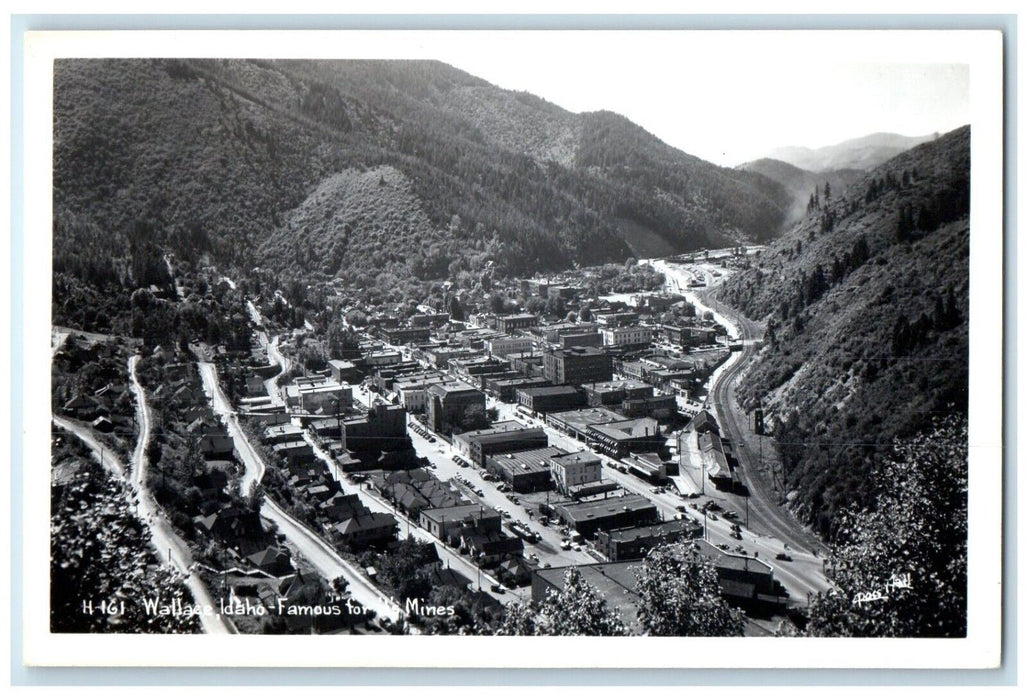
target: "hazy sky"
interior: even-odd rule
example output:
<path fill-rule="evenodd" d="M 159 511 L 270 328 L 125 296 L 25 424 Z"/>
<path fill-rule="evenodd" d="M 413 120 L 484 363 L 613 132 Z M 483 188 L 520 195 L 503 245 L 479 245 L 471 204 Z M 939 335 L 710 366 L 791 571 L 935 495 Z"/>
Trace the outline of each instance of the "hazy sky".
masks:
<path fill-rule="evenodd" d="M 877 51 L 876 39 L 856 43 L 857 51 L 832 51 L 830 38 L 805 46 L 810 36 L 715 36 L 711 33 L 624 32 L 602 40 L 595 32 L 563 33 L 558 41 L 508 32 L 478 45 L 435 48 L 440 59 L 505 88 L 531 92 L 574 112 L 608 109 L 624 115 L 666 142 L 696 156 L 728 167 L 763 156 L 779 146 L 805 146 L 814 148 L 879 131 L 913 135 L 947 131 L 970 121 L 969 94 L 970 72 L 967 64 L 937 61 L 938 52 L 889 51 Z"/>

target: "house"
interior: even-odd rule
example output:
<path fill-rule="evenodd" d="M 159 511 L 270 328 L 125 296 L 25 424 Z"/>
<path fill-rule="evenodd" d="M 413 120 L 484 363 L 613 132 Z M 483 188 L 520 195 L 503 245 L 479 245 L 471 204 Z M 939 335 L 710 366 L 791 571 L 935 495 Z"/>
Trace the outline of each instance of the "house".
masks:
<path fill-rule="evenodd" d="M 381 513 L 367 513 L 360 515 L 355 515 L 335 525 L 332 529 L 336 542 L 352 551 L 357 551 L 370 547 L 384 545 L 395 538 L 398 527 L 396 520 L 391 514 Z"/>
<path fill-rule="evenodd" d="M 265 549 L 255 552 L 247 557 L 256 567 L 273 577 L 285 577 L 295 572 L 289 550 L 281 545 L 271 545 Z"/>
<path fill-rule="evenodd" d="M 226 435 L 213 433 L 208 433 L 201 436 L 199 443 L 199 449 L 205 460 L 222 459 L 232 459 L 234 454 L 234 442 L 232 438 Z"/>
<path fill-rule="evenodd" d="M 495 566 L 511 555 L 519 555 L 523 552 L 524 544 L 520 538 L 507 536 L 500 531 L 474 526 L 461 528 L 459 535 L 460 547 L 467 550 L 469 557 L 480 566 L 489 567 Z"/>
<path fill-rule="evenodd" d="M 90 423 L 92 427 L 99 432 L 105 433 L 109 433 L 114 430 L 114 426 L 110 419 L 104 416 L 99 416 Z"/>
<path fill-rule="evenodd" d="M 236 506 L 228 506 L 206 516 L 199 516 L 193 520 L 200 530 L 236 549 L 245 555 L 267 547 L 273 538 L 264 530 L 258 512 L 249 510 Z"/>
<path fill-rule="evenodd" d="M 497 511 L 479 504 L 467 504 L 441 508 L 425 509 L 419 513 L 419 522 L 420 526 L 436 537 L 444 541 L 448 541 L 464 527 L 473 526 L 484 532 L 494 531 L 498 532 L 501 528 L 501 517 Z"/>

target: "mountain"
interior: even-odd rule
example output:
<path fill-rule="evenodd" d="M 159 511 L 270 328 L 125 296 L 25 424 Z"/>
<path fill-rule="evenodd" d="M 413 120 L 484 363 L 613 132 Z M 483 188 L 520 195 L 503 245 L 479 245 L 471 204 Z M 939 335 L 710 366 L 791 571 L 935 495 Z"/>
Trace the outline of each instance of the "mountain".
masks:
<path fill-rule="evenodd" d="M 790 221 L 796 221 L 803 217 L 811 197 L 818 189 L 823 191 L 827 182 L 831 191 L 841 192 L 865 175 L 864 171 L 854 169 L 822 171 L 817 173 L 802 169 L 781 160 L 764 158 L 737 166 L 741 170 L 758 173 L 784 186 L 791 196 L 793 204 L 789 213 Z"/>
<path fill-rule="evenodd" d="M 321 276 L 390 292 L 463 273 L 475 275 L 489 259 L 503 273 L 520 274 L 719 246 L 740 241 L 767 242 L 784 230 L 791 199 L 784 187 L 759 174 L 717 167 L 672 148 L 622 117 L 609 113 L 573 114 L 534 96 L 502 90 L 440 62 L 410 61 L 98 60 L 57 60 L 54 73 L 54 209 L 55 275 L 71 290 L 110 255 L 120 262 L 114 269 L 97 271 L 105 286 L 133 288 L 146 280 L 132 272 L 136 267 L 158 274 L 152 262 L 168 251 L 185 260 L 203 260 L 242 270 L 257 266 L 296 277 Z"/>
<path fill-rule="evenodd" d="M 726 282 L 720 293 L 722 300 L 767 323 L 766 342 L 740 384 L 740 403 L 746 411 L 762 405 L 774 426 L 776 443 L 794 511 L 831 538 L 845 508 L 868 504 L 867 477 L 874 465 L 888 456 L 893 439 L 908 437 L 931 427 L 935 417 L 967 413 L 970 128 L 964 127 L 894 157 L 839 194 L 823 200 L 797 226 L 762 251 L 755 263 Z"/>
<path fill-rule="evenodd" d="M 937 134 L 921 136 L 907 136 L 891 133 L 876 133 L 815 149 L 797 146 L 777 148 L 769 154 L 768 158 L 780 160 L 802 169 L 820 173 L 825 171 L 855 169 L 868 170 L 876 167 L 902 152 L 936 138 Z"/>

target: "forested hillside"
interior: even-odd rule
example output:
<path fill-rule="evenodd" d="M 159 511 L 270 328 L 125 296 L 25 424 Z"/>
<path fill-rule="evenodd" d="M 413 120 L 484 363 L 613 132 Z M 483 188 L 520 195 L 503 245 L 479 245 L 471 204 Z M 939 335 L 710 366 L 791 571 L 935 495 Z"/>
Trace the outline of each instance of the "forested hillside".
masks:
<path fill-rule="evenodd" d="M 833 170 L 818 172 L 804 170 L 783 161 L 768 158 L 764 158 L 737 166 L 740 170 L 762 174 L 786 188 L 792 199 L 789 215 L 790 222 L 796 222 L 805 216 L 812 198 L 816 192 L 819 197 L 827 182 L 829 189 L 841 193 L 851 185 L 865 176 L 865 172 L 855 169 Z"/>
<path fill-rule="evenodd" d="M 55 281 L 65 300 L 94 298 L 102 288 L 109 299 L 140 286 L 167 283 L 154 263 L 167 251 L 186 262 L 201 259 L 242 270 L 260 267 L 303 276 L 312 273 L 366 282 L 382 261 L 397 257 L 382 283 L 406 274 L 413 280 L 437 279 L 456 268 L 473 269 L 488 257 L 501 271 L 515 274 L 615 261 L 656 249 L 677 252 L 746 240 L 765 241 L 781 232 L 790 198 L 781 186 L 760 175 L 719 168 L 672 149 L 627 120 L 609 113 L 574 115 L 532 96 L 500 90 L 472 76 L 437 62 L 353 61 L 127 60 L 62 60 L 55 63 L 54 130 Z M 401 197 L 358 197 L 343 184 L 383 180 Z"/>
<path fill-rule="evenodd" d="M 822 192 L 806 219 L 763 252 L 754 265 L 727 282 L 721 297 L 753 319 L 767 319 L 766 344 L 740 386 L 745 409 L 762 404 L 776 422 L 776 437 L 795 511 L 831 537 L 842 508 L 870 505 L 867 475 L 897 437 L 908 437 L 929 426 L 935 417 L 967 412 L 970 129 L 965 127 L 895 157 L 843 192 Z"/>

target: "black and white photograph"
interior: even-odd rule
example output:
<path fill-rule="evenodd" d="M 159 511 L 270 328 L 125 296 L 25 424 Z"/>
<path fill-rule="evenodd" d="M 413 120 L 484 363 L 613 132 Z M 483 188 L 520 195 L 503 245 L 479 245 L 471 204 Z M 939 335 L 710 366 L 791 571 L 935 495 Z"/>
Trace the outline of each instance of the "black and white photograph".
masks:
<path fill-rule="evenodd" d="M 44 431 L 50 469 L 26 468 L 26 515 L 45 529 L 47 569 L 24 590 L 47 613 L 40 635 L 77 647 L 188 635 L 220 638 L 209 650 L 232 648 L 230 636 L 311 638 L 302 648 L 380 649 L 385 639 L 438 637 L 437 648 L 469 635 L 484 656 L 510 638 L 545 637 L 758 639 L 769 650 L 814 637 L 825 655 L 842 639 L 925 640 L 981 643 L 981 655 L 998 660 L 1001 387 L 1001 109 L 999 41 L 982 32 L 849 32 L 514 32 L 386 36 L 292 37 L 289 51 L 272 41 L 149 43 L 74 42 L 43 63 L 47 157 L 36 158 L 51 187 L 39 213 L 47 268 L 25 270 L 51 345 L 33 361 L 50 382 Z"/>

